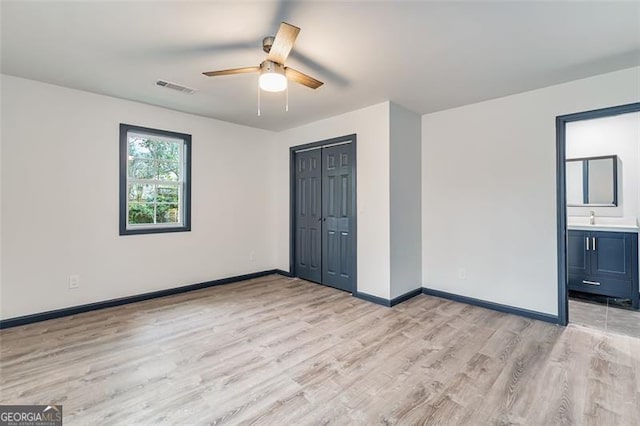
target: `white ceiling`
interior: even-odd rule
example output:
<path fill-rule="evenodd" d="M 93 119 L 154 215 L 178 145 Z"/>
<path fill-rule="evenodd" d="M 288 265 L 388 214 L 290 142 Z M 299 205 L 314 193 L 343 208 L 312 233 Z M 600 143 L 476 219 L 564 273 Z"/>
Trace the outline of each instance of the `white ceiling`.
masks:
<path fill-rule="evenodd" d="M 202 2 L 96 1 L 66 2 L 2 1 L 1 6 L 2 66 L 3 73 L 161 106 L 256 127 L 281 130 L 386 100 L 390 100 L 421 114 L 542 87 L 640 64 L 640 2 L 478 2 L 362 2 Z M 291 84 L 289 112 L 284 112 L 284 94 L 264 94 L 261 118 L 256 115 L 257 75 L 250 74 L 209 78 L 202 75 L 202 71 L 258 65 L 265 56 L 261 49 L 261 38 L 274 34 L 282 19 L 303 29 L 287 64 L 326 82 L 317 91 Z M 155 80 L 163 79 L 198 89 L 196 94 L 188 95 L 157 87 Z"/>

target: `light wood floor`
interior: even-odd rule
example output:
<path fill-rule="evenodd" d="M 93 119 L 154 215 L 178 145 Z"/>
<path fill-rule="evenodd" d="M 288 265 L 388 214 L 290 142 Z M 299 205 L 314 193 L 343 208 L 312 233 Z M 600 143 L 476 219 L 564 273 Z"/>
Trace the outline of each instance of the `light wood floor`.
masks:
<path fill-rule="evenodd" d="M 624 335 L 637 338 L 640 338 L 640 311 L 625 309 L 614 306 L 607 297 L 603 303 L 595 303 L 572 299 L 569 300 L 569 321 L 576 324 L 585 326 L 590 328 L 594 328 L 606 333 L 611 333 Z"/>
<path fill-rule="evenodd" d="M 508 424 L 545 425 L 568 424 L 637 425 L 640 411 L 640 340 L 628 337 L 609 335 L 577 326 L 561 327 L 423 295 L 390 309 L 362 301 L 340 291 L 302 281 L 270 276 L 239 283 L 0 331 L 1 404 L 55 403 L 64 404 L 64 424 L 264 424 L 271 425 L 338 424 L 421 424 L 463 425 Z"/>

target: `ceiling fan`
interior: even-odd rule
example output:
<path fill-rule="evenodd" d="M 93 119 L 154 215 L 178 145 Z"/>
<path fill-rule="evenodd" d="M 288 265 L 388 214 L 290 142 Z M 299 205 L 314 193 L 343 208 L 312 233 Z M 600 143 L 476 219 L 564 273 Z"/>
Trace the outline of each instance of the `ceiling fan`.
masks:
<path fill-rule="evenodd" d="M 258 66 L 231 69 L 215 71 L 205 72 L 203 74 L 210 77 L 216 76 L 249 73 L 260 72 L 259 83 L 260 89 L 271 92 L 278 92 L 287 90 L 288 80 L 298 83 L 316 90 L 325 83 L 292 68 L 285 66 L 284 64 L 292 49 L 296 39 L 300 31 L 298 27 L 282 22 L 275 37 L 273 36 L 265 37 L 262 42 L 264 52 L 267 52 L 267 58 Z"/>

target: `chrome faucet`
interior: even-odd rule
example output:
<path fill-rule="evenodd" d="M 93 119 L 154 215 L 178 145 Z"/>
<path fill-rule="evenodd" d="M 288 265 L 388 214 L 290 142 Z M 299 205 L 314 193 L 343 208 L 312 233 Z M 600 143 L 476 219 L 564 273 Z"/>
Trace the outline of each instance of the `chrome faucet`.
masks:
<path fill-rule="evenodd" d="M 589 221 L 590 225 L 595 225 L 595 213 L 594 211 L 590 211 Z"/>

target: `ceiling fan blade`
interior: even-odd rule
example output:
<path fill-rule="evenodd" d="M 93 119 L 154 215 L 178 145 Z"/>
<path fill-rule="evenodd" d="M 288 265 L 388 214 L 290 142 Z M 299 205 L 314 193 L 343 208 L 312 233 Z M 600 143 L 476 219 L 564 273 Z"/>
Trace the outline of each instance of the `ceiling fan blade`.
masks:
<path fill-rule="evenodd" d="M 300 28 L 294 26 L 284 22 L 282 22 L 276 35 L 272 46 L 267 57 L 268 60 L 282 64 L 284 63 L 290 52 L 300 31 Z"/>
<path fill-rule="evenodd" d="M 260 71 L 260 67 L 258 65 L 253 67 L 248 67 L 231 69 L 215 71 L 205 72 L 203 74 L 210 77 L 215 76 L 228 75 L 248 73 L 256 72 Z"/>
<path fill-rule="evenodd" d="M 288 79 L 295 82 L 311 88 L 316 89 L 323 85 L 324 83 L 320 81 L 301 72 L 289 67 L 285 67 L 285 74 Z"/>

